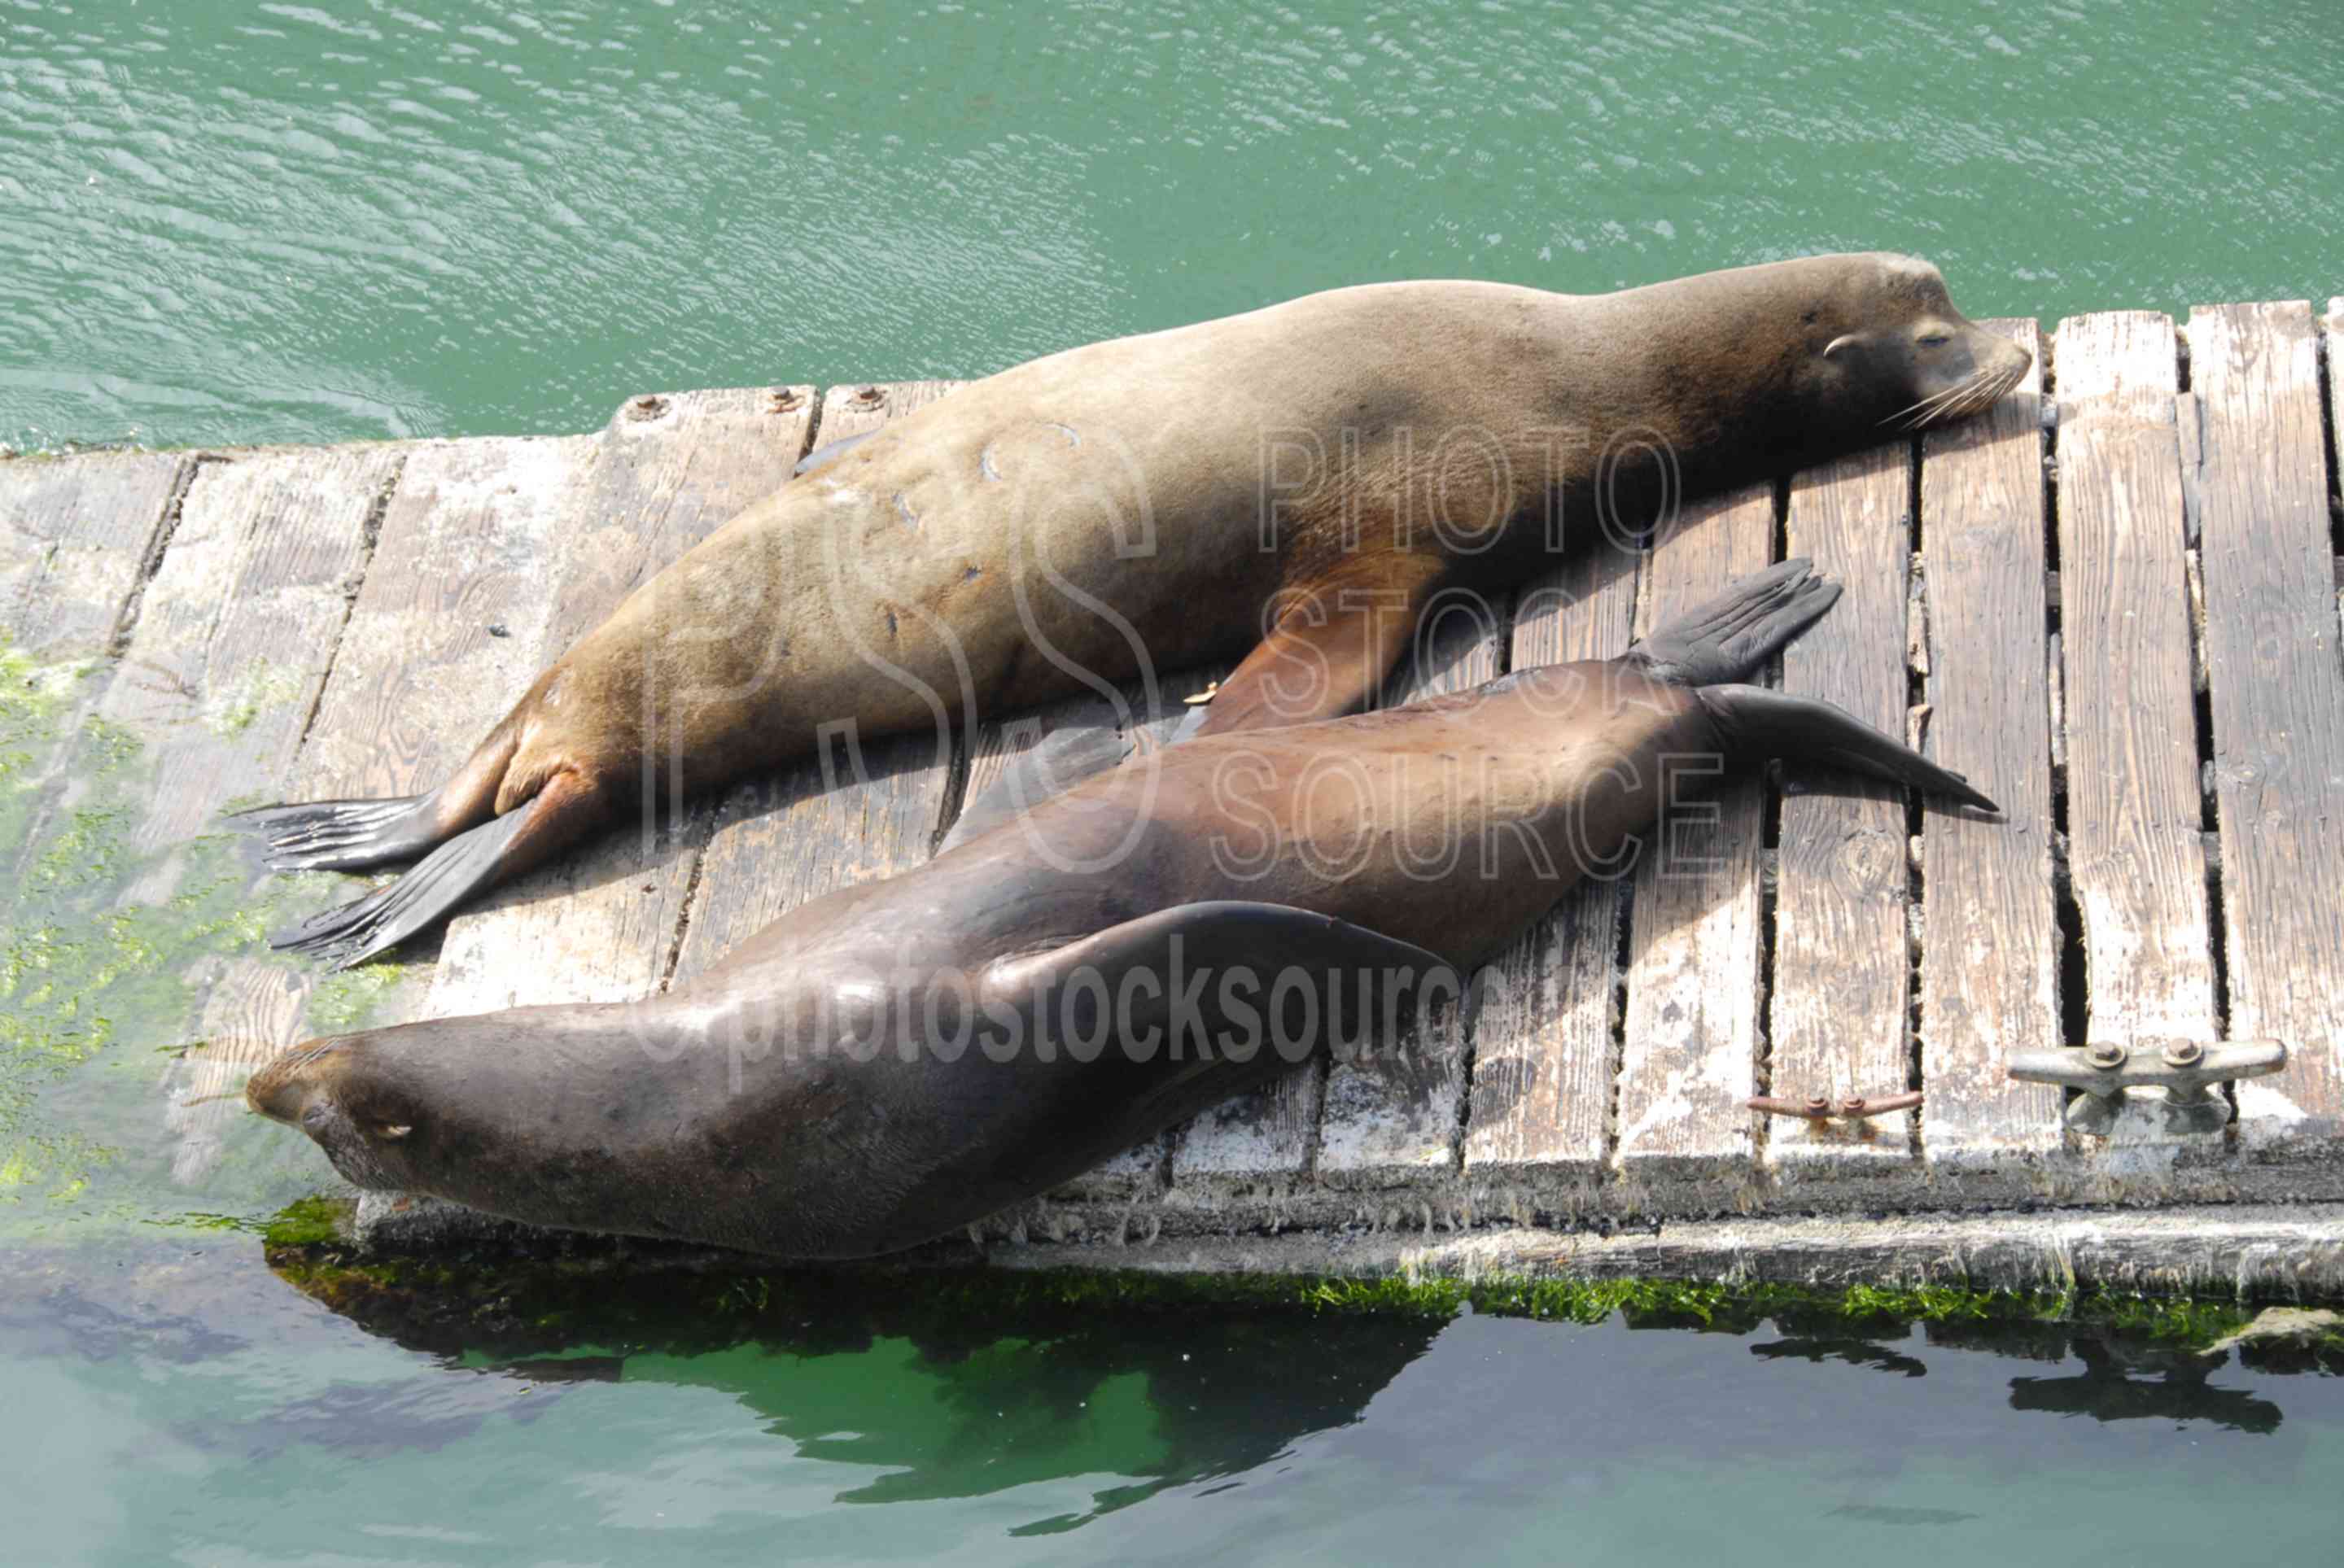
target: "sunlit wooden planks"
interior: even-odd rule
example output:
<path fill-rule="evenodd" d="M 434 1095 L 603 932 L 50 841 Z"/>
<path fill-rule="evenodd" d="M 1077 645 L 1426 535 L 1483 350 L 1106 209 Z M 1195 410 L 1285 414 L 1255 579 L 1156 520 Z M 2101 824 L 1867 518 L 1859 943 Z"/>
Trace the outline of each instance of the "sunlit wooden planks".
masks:
<path fill-rule="evenodd" d="M 1756 771 L 1723 778 L 1723 758 L 1655 759 L 1662 769 L 1663 799 L 1678 802 L 1651 832 L 1633 877 L 1627 996 L 1619 1080 L 1617 1164 L 1623 1188 L 1619 1204 L 1631 1211 L 1730 1210 L 1747 1201 L 1755 1173 L 1756 1115 L 1744 1103 L 1756 1089 L 1760 1040 L 1762 859 L 1767 783 Z M 1642 633 L 1652 630 L 1770 564 L 1774 535 L 1774 487 L 1770 481 L 1691 508 L 1652 549 Z"/>
<path fill-rule="evenodd" d="M 1920 973 L 1924 1151 L 1934 1180 L 2026 1188 L 2063 1144 L 2057 1091 L 2006 1079 L 2010 1053 L 2059 1043 L 2058 935 L 2054 904 L 2044 442 L 2040 402 L 2041 342 L 2034 321 L 1984 322 L 2028 350 L 2036 361 L 2018 387 L 1985 414 L 1924 437 L 1920 528 L 1927 655 L 1925 749 L 2000 805 L 2001 819 L 1929 809 L 1923 820 L 1923 924 Z"/>
<path fill-rule="evenodd" d="M 2203 418 L 2200 540 L 2220 850 L 2220 883 L 2231 1037 L 2280 1037 L 2294 1053 L 2284 1075 L 2239 1085 L 2238 1100 L 2258 1155 L 2274 1159 L 2333 1153 L 2344 1127 L 2344 668 L 2339 658 L 2336 586 L 2318 362 L 2319 329 L 2306 303 L 2200 307 L 2189 319 L 2192 385 Z"/>
<path fill-rule="evenodd" d="M 2056 338 L 2061 636 L 2070 884 L 2076 907 L 2085 965 L 2087 1037 L 2153 1053 L 2171 1040 L 2213 1041 L 2218 1027 L 2200 804 L 2181 448 L 2177 425 L 2177 345 L 2172 322 L 2161 313 L 2112 312 L 2064 320 Z M 2116 1130 L 2122 1143 L 2163 1137 L 2161 1116 L 2128 1116 Z M 2191 1141 L 2219 1153 L 2220 1140 Z"/>
<path fill-rule="evenodd" d="M 1874 1098 L 1906 1091 L 1911 1072 L 1906 790 L 1809 759 L 1785 764 L 1778 847 L 1773 980 L 1769 1013 L 1769 1094 L 1780 1100 Z M 1785 527 L 1785 553 L 1807 557 L 1844 588 L 1834 609 L 1783 654 L 1783 688 L 1791 693 L 1833 702 L 1889 735 L 1904 736 L 1907 711 L 1907 619 L 1913 465 L 1910 442 L 1895 442 L 1799 475 L 1791 485 Z M 1902 1177 L 1911 1171 L 1911 1112 L 1824 1122 L 1776 1117 L 1768 1125 L 1768 1164 L 1783 1189 L 1814 1194 L 1819 1185 Z"/>

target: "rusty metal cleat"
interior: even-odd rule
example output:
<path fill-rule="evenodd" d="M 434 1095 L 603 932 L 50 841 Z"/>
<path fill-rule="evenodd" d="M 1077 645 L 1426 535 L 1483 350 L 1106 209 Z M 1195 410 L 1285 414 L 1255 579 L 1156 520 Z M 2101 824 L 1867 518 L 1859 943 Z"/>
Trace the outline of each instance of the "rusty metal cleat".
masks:
<path fill-rule="evenodd" d="M 1916 1091 L 1864 1097 L 1849 1097 L 1835 1101 L 1818 1096 L 1797 1100 L 1766 1096 L 1753 1097 L 1744 1101 L 1748 1108 L 1771 1115 L 1800 1118 L 1814 1121 L 1842 1120 L 1857 1121 L 1921 1106 L 1924 1097 Z"/>
<path fill-rule="evenodd" d="M 2065 1108 L 2066 1125 L 2079 1132 L 2106 1137 L 2113 1129 L 2127 1089 L 2155 1087 L 2165 1089 L 2163 1107 L 2167 1132 L 2179 1134 L 2218 1132 L 2229 1122 L 2232 1107 L 2215 1087 L 2227 1081 L 2277 1073 L 2286 1066 L 2288 1050 L 2282 1040 L 2267 1039 L 2208 1044 L 2177 1040 L 2154 1051 L 2101 1040 L 2078 1048 L 2016 1052 L 2008 1062 L 2008 1076 L 2015 1081 L 2055 1084 L 2082 1091 Z"/>

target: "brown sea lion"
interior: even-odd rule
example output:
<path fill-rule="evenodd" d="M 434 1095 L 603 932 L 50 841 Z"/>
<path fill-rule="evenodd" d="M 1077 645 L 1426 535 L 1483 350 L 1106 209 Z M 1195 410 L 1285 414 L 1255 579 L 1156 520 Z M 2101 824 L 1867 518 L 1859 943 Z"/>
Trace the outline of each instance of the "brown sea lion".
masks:
<path fill-rule="evenodd" d="M 642 588 L 544 673 L 448 782 L 419 798 L 269 807 L 241 819 L 268 836 L 276 868 L 358 869 L 430 852 L 396 884 L 310 920 L 282 943 L 347 965 L 395 944 L 652 793 L 712 787 L 813 749 L 822 728 L 852 719 L 859 737 L 978 722 L 1089 686 L 1116 701 L 1116 680 L 1245 654 L 1203 721 L 1207 735 L 1348 712 L 1386 676 L 1437 589 L 1517 582 L 1548 552 L 1626 518 L 1643 524 L 1682 495 L 1740 484 L 1983 409 L 2023 377 L 2030 357 L 1958 314 L 1935 267 L 1904 256 L 1869 254 L 1802 258 L 1587 297 L 1481 282 L 1411 282 L 1343 288 L 1229 318 L 1077 348 L 975 383 L 842 450 L 722 528 Z"/>
<path fill-rule="evenodd" d="M 1751 578 L 1612 661 L 1543 667 L 1405 709 L 1175 745 L 1017 812 L 1014 772 L 924 867 L 812 901 L 779 919 L 684 988 L 642 1003 L 530 1007 L 331 1037 L 297 1049 L 251 1079 L 249 1104 L 308 1133 L 358 1184 L 421 1191 L 536 1224 L 679 1238 L 793 1256 L 854 1257 L 910 1246 L 1024 1199 L 1339 1040 L 1392 1037 L 1402 1008 L 1448 990 L 1592 868 L 1612 868 L 1685 779 L 1775 755 L 1825 759 L 1992 810 L 1962 779 L 1831 706 L 1739 684 L 1831 606 L 1839 588 L 1794 560 Z"/>

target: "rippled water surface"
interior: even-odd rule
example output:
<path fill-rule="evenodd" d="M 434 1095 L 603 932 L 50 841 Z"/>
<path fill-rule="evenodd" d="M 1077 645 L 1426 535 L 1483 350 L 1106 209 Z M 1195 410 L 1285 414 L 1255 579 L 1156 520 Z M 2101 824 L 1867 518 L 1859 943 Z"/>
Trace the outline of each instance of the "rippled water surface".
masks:
<path fill-rule="evenodd" d="M 1228 1561 L 1812 1564 L 1821 1552 L 1898 1563 L 2332 1562 L 2344 1420 L 2344 1352 L 2197 1351 L 2056 1324 L 1833 1326 L 1734 1316 L 1642 1315 L 1591 1325 L 1469 1316 L 987 1303 L 939 1287 L 664 1284 L 665 1299 L 640 1312 L 441 1284 L 359 1289 L 270 1278 L 252 1248 L 122 1248 L 100 1278 L 79 1264 L 53 1278 L 37 1254 L 0 1286 L 0 1374 L 10 1392 L 0 1485 L 15 1561 L 292 1563 Z"/>
<path fill-rule="evenodd" d="M 1470 276 L 1585 292 L 1819 249 L 1905 247 L 1939 261 L 1971 314 L 2039 314 L 2329 294 L 2342 289 L 2344 48 L 2332 0 L 1715 4 L 935 4 L 836 0 L 787 8 L 716 0 L 551 5 L 395 0 L 6 0 L 0 35 L 0 442 L 136 439 L 171 444 L 595 428 L 621 397 L 651 388 L 984 373 L 1065 345 L 1218 315 L 1332 285 L 1389 277 Z"/>
<path fill-rule="evenodd" d="M 621 398 L 646 389 L 984 373 L 1044 351 L 1371 278 L 1473 276 L 1585 292 L 1819 249 L 1904 247 L 1939 261 L 1972 315 L 2068 312 L 2344 293 L 2344 33 L 2333 0 L 1861 4 L 988 5 L 672 0 L 544 5 L 432 0 L 0 0 L 0 447 L 221 444 L 595 428 Z M 1705 1333 L 1513 1321 L 1205 1310 L 1087 1312 L 679 1293 L 666 1316 L 524 1310 L 470 1274 L 370 1292 L 268 1266 L 255 1227 L 327 1174 L 305 1141 L 184 1095 L 207 986 L 269 926 L 335 895 L 291 878 L 253 886 L 217 840 L 144 846 L 130 832 L 157 763 L 129 737 L 78 724 L 90 673 L 31 669 L 0 653 L 0 1553 L 10 1562 L 381 1562 L 1293 1558 L 1804 1563 L 1824 1551 L 1932 1562 L 2333 1558 L 2344 1423 L 2335 1359 L 2209 1358 L 2051 1327 L 1996 1334 L 1734 1319 Z M 364 1016 L 370 981 L 341 979 L 311 1000 L 319 1028 Z"/>

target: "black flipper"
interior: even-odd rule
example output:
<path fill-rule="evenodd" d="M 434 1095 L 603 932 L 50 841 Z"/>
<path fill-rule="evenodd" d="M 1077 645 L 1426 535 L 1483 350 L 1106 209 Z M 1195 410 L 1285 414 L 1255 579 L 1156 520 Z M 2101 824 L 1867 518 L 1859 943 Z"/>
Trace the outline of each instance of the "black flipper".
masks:
<path fill-rule="evenodd" d="M 278 870 L 362 870 L 421 856 L 446 839 L 440 822 L 440 790 L 422 795 L 395 799 L 332 800 L 267 807 L 233 814 L 225 820 L 267 840 L 267 867 Z"/>
<path fill-rule="evenodd" d="M 1057 729 L 1015 758 L 994 784 L 965 803 L 955 824 L 936 847 L 939 855 L 1010 822 L 1033 807 L 1122 762 L 1134 749 L 1129 740 L 1113 725 L 1078 724 Z"/>
<path fill-rule="evenodd" d="M 793 476 L 803 476 L 829 465 L 879 432 L 874 430 L 839 438 L 816 447 L 793 466 Z"/>
<path fill-rule="evenodd" d="M 1702 687 L 1747 679 L 1832 608 L 1843 590 L 1838 583 L 1814 572 L 1810 559 L 1797 557 L 1737 581 L 1721 596 L 1692 610 L 1634 645 L 1625 657 L 1655 678 L 1683 686 Z"/>
<path fill-rule="evenodd" d="M 271 938 L 272 948 L 305 953 L 339 969 L 347 969 L 392 947 L 453 912 L 461 904 L 513 870 L 507 853 L 549 799 L 542 793 L 503 816 L 452 838 L 393 882 L 353 902 L 323 911 Z"/>
<path fill-rule="evenodd" d="M 1962 775 L 1942 768 L 1834 705 L 1744 684 L 1704 686 L 1696 694 L 1729 746 L 1759 756 L 1823 761 L 1857 773 L 1882 778 L 1999 815 L 2000 808 L 1968 784 Z"/>
<path fill-rule="evenodd" d="M 1119 924 L 1054 950 L 995 964 L 984 972 L 977 995 L 992 1018 L 1018 1020 L 1018 1071 L 1077 1071 L 1096 1087 L 1081 1097 L 1032 1095 L 1032 1104 L 1060 1107 L 1055 1125 L 1038 1126 L 995 1158 L 989 1176 L 1030 1161 L 1045 1180 L 1058 1180 L 1308 1058 L 1355 1047 L 1391 1050 L 1406 1038 L 1392 1030 L 1433 1001 L 1461 1000 L 1461 978 L 1454 965 L 1412 943 L 1323 914 L 1268 902 L 1213 900 L 1177 905 Z"/>
<path fill-rule="evenodd" d="M 1012 821 L 1031 808 L 1126 761 L 1150 740 L 1136 745 L 1132 736 L 1110 725 L 1079 724 L 1059 729 L 1017 757 L 997 781 L 965 803 L 954 827 L 937 845 L 938 855 Z M 1208 709 L 1201 704 L 1193 706 L 1162 747 L 1175 746 L 1190 738 L 1204 725 Z"/>

